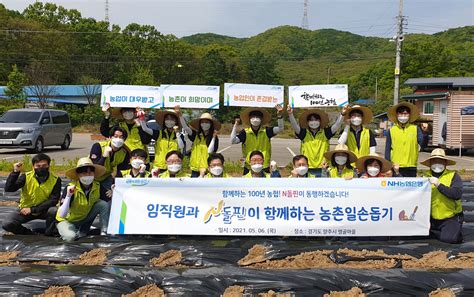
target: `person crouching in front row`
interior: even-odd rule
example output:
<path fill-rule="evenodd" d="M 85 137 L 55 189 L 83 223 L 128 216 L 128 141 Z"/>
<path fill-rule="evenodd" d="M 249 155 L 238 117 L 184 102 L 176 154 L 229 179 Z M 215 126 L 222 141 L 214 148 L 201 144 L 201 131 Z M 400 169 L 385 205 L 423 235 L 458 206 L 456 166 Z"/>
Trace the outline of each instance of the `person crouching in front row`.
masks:
<path fill-rule="evenodd" d="M 134 149 L 130 154 L 130 169 L 118 171 L 116 177 L 119 178 L 123 177 L 124 178 L 147 178 L 151 177 L 151 173 L 146 170 L 146 166 L 147 154 L 145 150 L 139 149 Z"/>

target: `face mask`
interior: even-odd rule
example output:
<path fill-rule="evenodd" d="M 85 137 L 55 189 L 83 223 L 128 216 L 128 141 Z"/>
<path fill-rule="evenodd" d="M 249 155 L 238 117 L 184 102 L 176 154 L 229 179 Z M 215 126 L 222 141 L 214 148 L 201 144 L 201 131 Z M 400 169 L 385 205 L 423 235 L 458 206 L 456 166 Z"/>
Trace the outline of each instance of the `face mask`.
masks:
<path fill-rule="evenodd" d="M 445 169 L 445 165 L 441 164 L 432 164 L 431 166 L 431 170 L 436 173 L 440 173 L 444 171 Z"/>
<path fill-rule="evenodd" d="M 114 147 L 119 148 L 121 148 L 123 146 L 124 142 L 125 141 L 121 138 L 113 138 L 111 139 L 111 143 Z"/>
<path fill-rule="evenodd" d="M 356 118 L 351 118 L 351 124 L 355 126 L 357 126 L 361 125 L 362 122 L 362 118 L 358 117 L 354 117 Z"/>
<path fill-rule="evenodd" d="M 409 116 L 398 116 L 398 121 L 403 124 L 407 123 L 409 119 Z"/>
<path fill-rule="evenodd" d="M 173 120 L 165 120 L 165 126 L 168 128 L 173 128 L 175 126 L 176 122 Z"/>
<path fill-rule="evenodd" d="M 49 172 L 49 168 L 37 168 L 39 169 L 35 169 L 35 173 L 38 177 L 43 178 L 47 176 L 48 176 Z"/>
<path fill-rule="evenodd" d="M 335 163 L 339 165 L 345 165 L 347 161 L 347 157 L 345 156 L 335 156 Z"/>
<path fill-rule="evenodd" d="M 93 182 L 95 177 L 93 176 L 82 176 L 84 177 L 80 177 L 80 182 L 85 185 L 88 186 Z"/>
<path fill-rule="evenodd" d="M 297 167 L 296 170 L 298 174 L 298 175 L 303 176 L 308 172 L 308 167 L 304 166 L 299 166 L 301 167 Z"/>
<path fill-rule="evenodd" d="M 252 171 L 256 173 L 260 173 L 262 171 L 263 167 L 263 165 L 261 164 L 253 164 L 255 165 L 251 165 L 251 167 Z"/>
<path fill-rule="evenodd" d="M 260 126 L 261 122 L 261 119 L 259 118 L 251 118 L 250 121 L 251 125 L 254 126 Z"/>
<path fill-rule="evenodd" d="M 220 176 L 223 172 L 223 168 L 224 167 L 216 166 L 210 169 L 210 173 L 215 176 Z"/>
<path fill-rule="evenodd" d="M 309 121 L 308 124 L 308 126 L 312 129 L 316 129 L 320 127 L 320 121 L 314 120 L 313 121 Z"/>
<path fill-rule="evenodd" d="M 141 165 L 145 164 L 144 163 L 144 161 L 139 159 L 134 159 L 133 161 L 132 159 L 131 166 L 135 169 L 140 169 Z"/>
<path fill-rule="evenodd" d="M 122 114 L 122 115 L 125 120 L 130 120 L 134 118 L 134 112 L 130 111 L 127 111 Z"/>
<path fill-rule="evenodd" d="M 370 166 L 371 167 L 367 167 L 367 172 L 370 176 L 374 177 L 378 175 L 380 171 L 380 169 L 379 168 Z"/>
<path fill-rule="evenodd" d="M 172 164 L 167 166 L 169 171 L 173 173 L 176 173 L 180 171 L 182 167 L 182 164 Z"/>
<path fill-rule="evenodd" d="M 201 123 L 200 125 L 203 131 L 208 131 L 210 129 L 211 125 L 210 123 Z"/>

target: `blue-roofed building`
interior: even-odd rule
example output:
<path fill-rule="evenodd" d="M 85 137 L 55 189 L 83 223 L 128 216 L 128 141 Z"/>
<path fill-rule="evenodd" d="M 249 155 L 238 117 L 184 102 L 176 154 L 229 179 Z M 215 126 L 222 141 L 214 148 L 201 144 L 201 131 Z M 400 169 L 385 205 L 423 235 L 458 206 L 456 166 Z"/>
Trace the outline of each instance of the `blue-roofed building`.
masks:
<path fill-rule="evenodd" d="M 55 85 L 46 87 L 51 87 L 52 91 L 51 93 L 53 94 L 47 101 L 51 103 L 70 104 L 82 104 L 84 105 L 89 104 L 88 97 L 96 96 L 100 97 L 101 91 L 101 85 L 89 85 L 85 86 L 81 85 Z M 33 102 L 37 102 L 39 98 L 35 96 L 34 86 L 25 86 L 24 89 L 26 93 L 27 97 L 27 101 Z M 0 99 L 9 99 L 5 94 L 6 86 L 0 86 Z"/>
<path fill-rule="evenodd" d="M 353 104 L 362 105 L 371 105 L 375 104 L 375 99 L 359 99 L 356 101 L 352 102 Z"/>

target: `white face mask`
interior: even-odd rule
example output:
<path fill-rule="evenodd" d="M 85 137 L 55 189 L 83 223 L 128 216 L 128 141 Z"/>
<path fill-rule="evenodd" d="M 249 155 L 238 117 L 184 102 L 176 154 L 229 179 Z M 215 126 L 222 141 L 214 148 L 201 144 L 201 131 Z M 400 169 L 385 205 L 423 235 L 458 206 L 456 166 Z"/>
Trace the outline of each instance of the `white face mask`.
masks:
<path fill-rule="evenodd" d="M 125 120 L 130 120 L 134 118 L 134 112 L 130 111 L 127 111 L 122 114 L 122 115 Z"/>
<path fill-rule="evenodd" d="M 139 159 L 135 159 L 131 161 L 131 166 L 135 169 L 140 169 L 141 165 L 145 164 L 144 163 L 144 161 Z"/>
<path fill-rule="evenodd" d="M 119 148 L 121 148 L 123 146 L 124 142 L 125 141 L 121 138 L 113 138 L 111 139 L 111 143 L 114 147 Z"/>
<path fill-rule="evenodd" d="M 176 124 L 175 120 L 165 120 L 165 124 L 166 128 L 173 128 Z"/>
<path fill-rule="evenodd" d="M 409 116 L 398 116 L 397 118 L 400 123 L 404 124 L 408 122 L 409 120 Z"/>
<path fill-rule="evenodd" d="M 94 181 L 95 177 L 93 176 L 84 176 L 80 177 L 80 182 L 85 185 L 88 186 Z"/>
<path fill-rule="evenodd" d="M 433 164 L 430 166 L 432 171 L 435 173 L 442 173 L 445 169 L 445 165 L 441 164 Z"/>
<path fill-rule="evenodd" d="M 220 176 L 223 172 L 223 167 L 219 166 L 215 166 L 215 167 L 210 168 L 210 173 L 214 176 Z"/>
<path fill-rule="evenodd" d="M 251 165 L 251 167 L 252 171 L 256 173 L 260 173 L 262 171 L 263 167 L 263 165 L 261 164 L 253 164 L 255 165 Z"/>
<path fill-rule="evenodd" d="M 347 161 L 347 156 L 335 156 L 335 163 L 339 165 L 345 165 Z"/>
<path fill-rule="evenodd" d="M 167 166 L 169 171 L 172 173 L 176 173 L 180 171 L 182 167 L 182 164 L 172 164 Z"/>
<path fill-rule="evenodd" d="M 362 118 L 358 117 L 354 117 L 356 118 L 351 118 L 351 124 L 355 126 L 357 126 L 361 125 L 362 122 Z"/>
<path fill-rule="evenodd" d="M 259 127 L 261 123 L 261 119 L 257 117 L 253 117 L 255 118 L 251 118 L 250 121 L 251 125 L 257 127 L 258 125 Z"/>
<path fill-rule="evenodd" d="M 370 166 L 368 167 L 367 168 L 367 172 L 370 176 L 374 177 L 376 176 L 380 173 L 380 169 L 376 167 Z"/>
<path fill-rule="evenodd" d="M 306 174 L 308 171 L 308 167 L 304 166 L 299 166 L 301 167 L 297 167 L 296 170 L 298 174 L 298 175 L 302 176 L 306 175 Z"/>
<path fill-rule="evenodd" d="M 200 125 L 203 131 L 207 131 L 211 128 L 211 124 L 209 123 L 201 123 Z"/>
<path fill-rule="evenodd" d="M 308 126 L 312 129 L 316 129 L 320 127 L 320 121 L 316 120 L 313 120 L 308 122 Z"/>

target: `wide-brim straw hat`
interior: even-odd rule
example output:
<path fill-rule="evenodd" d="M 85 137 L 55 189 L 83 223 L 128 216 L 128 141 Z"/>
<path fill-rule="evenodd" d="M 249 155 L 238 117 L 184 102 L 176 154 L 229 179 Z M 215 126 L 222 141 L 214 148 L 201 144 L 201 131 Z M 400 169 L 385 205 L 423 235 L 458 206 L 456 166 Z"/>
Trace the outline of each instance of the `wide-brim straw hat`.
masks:
<path fill-rule="evenodd" d="M 379 162 L 383 165 L 380 171 L 382 173 L 388 172 L 387 171 L 391 170 L 392 166 L 392 163 L 384 158 L 380 156 L 376 153 L 370 153 L 369 155 L 359 158 L 356 162 L 356 168 L 360 171 L 358 172 L 362 172 L 366 171 L 366 169 L 364 165 L 366 161 L 371 159 L 381 161 Z"/>
<path fill-rule="evenodd" d="M 339 153 L 346 153 L 348 156 L 349 163 L 353 163 L 356 162 L 357 158 L 357 157 L 354 153 L 350 151 L 347 145 L 343 144 L 337 144 L 334 150 L 326 152 L 324 155 L 325 158 L 329 161 L 331 161 L 334 154 Z"/>
<path fill-rule="evenodd" d="M 208 113 L 203 113 L 200 117 L 191 121 L 190 125 L 194 130 L 198 131 L 200 128 L 200 121 L 203 120 L 208 120 L 212 121 L 214 130 L 220 130 L 221 126 L 221 123 L 212 117 L 212 115 Z"/>
<path fill-rule="evenodd" d="M 118 119 L 123 119 L 122 113 L 122 109 L 129 109 L 133 111 L 135 111 L 135 108 L 127 107 L 123 107 L 125 108 L 112 108 L 110 112 L 111 112 L 111 117 Z"/>
<path fill-rule="evenodd" d="M 175 111 L 173 110 L 161 110 L 155 114 L 155 119 L 158 124 L 162 127 L 164 127 L 164 120 L 167 115 L 170 114 L 175 116 L 177 121 L 176 124 L 177 126 L 181 127 L 181 123 L 180 122 L 179 117 Z"/>
<path fill-rule="evenodd" d="M 318 109 L 309 109 L 302 113 L 299 118 L 299 124 L 301 128 L 308 128 L 308 123 L 307 119 L 309 115 L 315 114 L 319 116 L 320 118 L 320 127 L 325 129 L 329 122 L 329 117 L 327 113 L 322 110 Z"/>
<path fill-rule="evenodd" d="M 84 158 L 80 158 L 77 162 L 77 166 L 74 168 L 70 169 L 66 171 L 65 175 L 72 180 L 78 180 L 78 176 L 76 171 L 78 168 L 85 167 L 94 167 L 95 179 L 104 175 L 106 171 L 106 167 L 96 164 L 95 165 L 89 157 L 82 157 Z"/>
<path fill-rule="evenodd" d="M 362 120 L 362 125 L 370 124 L 373 118 L 373 113 L 368 107 L 359 105 L 355 105 L 351 107 L 345 112 L 344 117 L 346 119 L 350 119 L 350 115 L 352 111 L 360 111 L 362 114 L 363 115 Z"/>
<path fill-rule="evenodd" d="M 266 109 L 257 107 L 250 107 L 252 108 L 247 108 L 241 112 L 240 117 L 244 125 L 250 126 L 250 113 L 254 111 L 258 111 L 262 113 L 263 115 L 261 126 L 263 126 L 267 124 L 271 121 L 271 116 L 269 112 Z"/>
<path fill-rule="evenodd" d="M 388 118 L 389 118 L 391 122 L 396 123 L 398 122 L 396 110 L 400 107 L 404 106 L 408 108 L 410 111 L 410 115 L 409 122 L 412 123 L 419 118 L 419 111 L 417 107 L 413 104 L 408 102 L 403 102 L 391 107 L 388 111 Z"/>
<path fill-rule="evenodd" d="M 455 161 L 447 158 L 444 150 L 439 148 L 436 148 L 438 149 L 434 149 L 431 153 L 431 156 L 427 159 L 421 162 L 420 163 L 428 167 L 432 166 L 431 165 L 431 160 L 435 159 L 439 159 L 446 160 L 446 165 L 455 165 L 456 163 Z"/>

